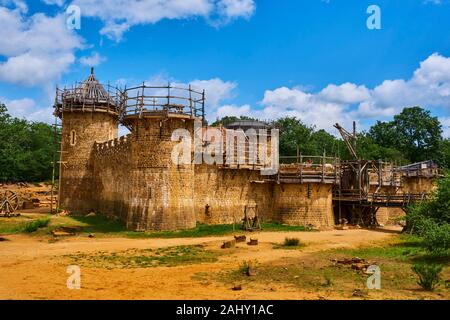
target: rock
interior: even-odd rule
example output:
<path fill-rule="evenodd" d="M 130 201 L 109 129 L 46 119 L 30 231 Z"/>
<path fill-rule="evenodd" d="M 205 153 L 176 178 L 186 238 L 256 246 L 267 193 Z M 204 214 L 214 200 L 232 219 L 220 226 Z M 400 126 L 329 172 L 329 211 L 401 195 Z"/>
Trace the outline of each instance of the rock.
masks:
<path fill-rule="evenodd" d="M 354 297 L 367 298 L 369 294 L 368 293 L 367 291 L 363 291 L 359 289 L 355 289 L 357 290 L 354 290 L 352 296 Z"/>
<path fill-rule="evenodd" d="M 250 242 L 248 242 L 248 245 L 253 246 L 257 246 L 258 244 L 258 239 L 254 239 L 250 238 Z"/>
<path fill-rule="evenodd" d="M 240 236 L 234 236 L 234 237 L 236 241 L 236 243 L 246 242 L 246 236 L 244 235 Z"/>
<path fill-rule="evenodd" d="M 96 215 L 96 213 L 95 212 L 91 212 L 85 217 L 95 217 Z"/>
<path fill-rule="evenodd" d="M 364 263 L 355 263 L 353 264 L 352 265 L 352 269 L 360 271 L 364 271 L 368 269 L 367 268 L 371 265 Z"/>
<path fill-rule="evenodd" d="M 221 247 L 223 249 L 225 249 L 234 248 L 236 244 L 236 240 L 233 240 L 229 241 L 225 241 Z"/>
<path fill-rule="evenodd" d="M 242 289 L 242 285 L 236 285 L 231 289 L 234 291 L 241 291 Z"/>
<path fill-rule="evenodd" d="M 0 242 L 9 241 L 9 239 L 2 237 L 0 237 Z"/>
<path fill-rule="evenodd" d="M 91 233 L 87 236 L 90 238 L 94 238 L 95 236 L 95 235 Z"/>

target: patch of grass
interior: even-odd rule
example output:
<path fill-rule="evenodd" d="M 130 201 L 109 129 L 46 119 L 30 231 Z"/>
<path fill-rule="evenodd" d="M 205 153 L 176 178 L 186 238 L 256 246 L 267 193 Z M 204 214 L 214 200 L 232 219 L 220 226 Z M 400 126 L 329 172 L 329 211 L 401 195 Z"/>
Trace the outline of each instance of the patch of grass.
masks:
<path fill-rule="evenodd" d="M 417 275 L 413 272 L 411 267 L 417 262 L 436 263 L 437 259 L 443 263 L 442 257 L 434 257 L 430 256 L 417 237 L 403 236 L 396 239 L 385 242 L 375 243 L 375 246 L 352 249 L 334 249 L 315 253 L 299 258 L 284 259 L 274 263 L 267 263 L 259 266 L 257 275 L 251 278 L 247 277 L 241 272 L 234 270 L 225 271 L 215 276 L 219 280 L 226 283 L 239 283 L 267 287 L 277 283 L 294 287 L 307 292 L 315 292 L 322 295 L 329 293 L 337 294 L 343 298 L 352 298 L 355 290 L 367 290 L 367 280 L 369 275 L 360 270 L 354 270 L 351 265 L 337 264 L 335 260 L 347 259 L 357 257 L 364 258 L 368 263 L 378 265 L 381 270 L 381 279 L 382 287 L 381 291 L 369 291 L 369 296 L 380 297 L 381 292 L 383 298 L 394 299 L 401 297 L 407 299 L 442 299 L 446 297 L 445 286 L 439 286 L 437 294 L 418 290 Z M 446 264 L 443 268 L 442 279 L 450 279 L 449 260 L 447 256 Z M 279 243 L 278 248 L 288 248 Z"/>
<path fill-rule="evenodd" d="M 196 228 L 187 230 L 175 231 L 159 231 L 137 232 L 127 231 L 120 233 L 125 236 L 132 238 L 192 238 L 214 236 L 220 236 L 233 234 L 241 230 L 239 225 L 217 225 L 197 224 Z M 273 223 L 262 223 L 262 232 L 285 232 L 306 231 L 306 228 L 302 226 L 290 226 Z"/>
<path fill-rule="evenodd" d="M 51 216 L 51 223 L 44 228 L 39 228 L 36 234 L 41 235 L 50 234 L 51 231 L 59 227 L 81 227 L 82 233 L 87 234 L 93 233 L 98 237 L 106 237 L 111 236 L 118 237 L 150 239 L 153 238 L 192 238 L 231 235 L 241 231 L 241 224 L 232 225 L 210 225 L 198 223 L 194 229 L 175 231 L 153 231 L 139 232 L 127 230 L 125 224 L 121 221 L 108 218 L 100 214 L 94 216 L 77 215 L 63 216 Z M 291 226 L 274 223 L 262 223 L 262 232 L 291 232 L 308 231 L 304 226 Z M 0 233 L 10 234 L 11 233 L 23 233 L 25 225 L 21 222 L 27 222 L 31 219 L 21 219 L 20 222 L 16 219 L 14 223 L 10 223 L 0 220 Z M 31 225 L 28 230 L 33 229 Z"/>
<path fill-rule="evenodd" d="M 300 240 L 297 238 L 285 238 L 284 243 L 283 245 L 287 247 L 298 247 L 300 244 Z"/>
<path fill-rule="evenodd" d="M 116 233 L 127 232 L 125 224 L 119 220 L 110 219 L 100 214 L 96 214 L 95 216 L 75 215 L 67 216 L 68 220 L 72 220 L 71 223 L 69 221 L 68 225 L 73 226 L 78 226 L 82 227 L 83 232 L 88 233 Z M 77 222 L 74 225 L 73 222 Z"/>
<path fill-rule="evenodd" d="M 50 219 L 46 218 L 44 219 L 40 219 L 36 220 L 26 223 L 23 229 L 24 232 L 28 233 L 32 233 L 38 230 L 39 229 L 44 228 L 48 226 L 50 222 Z"/>
<path fill-rule="evenodd" d="M 42 217 L 42 215 L 21 215 L 23 216 L 8 218 L 0 218 L 0 234 L 10 234 L 27 233 L 31 233 L 35 232 L 40 229 L 47 228 L 50 222 L 49 216 Z"/>
<path fill-rule="evenodd" d="M 269 231 L 278 232 L 301 232 L 312 231 L 312 230 L 304 226 L 296 226 L 286 225 L 278 223 L 274 223 L 273 222 L 269 223 L 263 223 L 261 224 L 263 232 L 264 231 L 271 232 Z"/>
<path fill-rule="evenodd" d="M 149 249 L 141 250 L 133 249 L 116 253 L 111 253 L 101 252 L 89 255 L 85 254 L 72 255 L 66 256 L 71 259 L 73 263 L 77 264 L 110 269 L 115 268 L 145 268 L 163 266 L 171 267 L 180 265 L 204 263 L 205 262 L 213 262 L 217 261 L 218 253 L 206 250 L 201 245 L 196 246 L 182 246 L 154 249 Z"/>
<path fill-rule="evenodd" d="M 256 260 L 252 260 L 254 261 L 245 261 L 241 263 L 238 269 L 238 272 L 239 274 L 248 275 L 250 271 L 250 269 L 255 268 L 259 265 L 258 261 Z"/>
<path fill-rule="evenodd" d="M 304 245 L 305 244 L 301 243 L 300 239 L 296 238 L 291 238 L 287 237 L 282 244 L 276 244 L 272 247 L 275 249 L 295 250 L 299 249 L 304 247 Z"/>
<path fill-rule="evenodd" d="M 220 273 L 217 277 L 218 280 L 227 284 L 238 283 L 246 284 L 250 283 L 255 284 L 259 284 L 264 287 L 272 287 L 274 283 L 279 284 L 287 284 L 303 291 L 318 291 L 329 290 L 334 287 L 337 291 L 346 291 L 350 295 L 355 288 L 364 289 L 365 281 L 365 276 L 350 269 L 332 266 L 327 263 L 318 265 L 311 259 L 302 257 L 302 265 L 293 259 L 290 263 L 285 262 L 281 265 L 277 265 L 263 264 L 258 266 L 258 271 L 256 275 L 250 278 L 246 274 L 247 264 L 241 264 L 238 270 L 232 270 Z"/>

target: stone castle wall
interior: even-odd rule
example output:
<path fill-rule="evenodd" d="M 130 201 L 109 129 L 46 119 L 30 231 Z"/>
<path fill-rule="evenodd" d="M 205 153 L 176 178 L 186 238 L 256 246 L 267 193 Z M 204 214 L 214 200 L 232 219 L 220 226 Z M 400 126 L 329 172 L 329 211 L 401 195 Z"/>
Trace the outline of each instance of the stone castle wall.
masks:
<path fill-rule="evenodd" d="M 316 227 L 329 227 L 334 226 L 334 220 L 332 196 L 332 185 L 314 183 L 308 184 L 293 184 L 277 185 L 274 190 L 274 209 L 277 216 L 277 220 L 281 223 L 291 225 L 312 225 Z"/>
<path fill-rule="evenodd" d="M 62 132 L 62 159 L 63 163 L 61 167 L 61 192 L 60 199 L 62 207 L 73 212 L 88 212 L 95 209 L 96 204 L 95 197 L 93 197 L 93 170 L 95 162 L 93 160 L 94 146 L 96 142 L 103 142 L 117 137 L 117 119 L 113 115 L 105 113 L 81 112 L 64 113 Z"/>
<path fill-rule="evenodd" d="M 167 158 L 163 159 L 167 152 L 160 152 L 162 158 L 154 158 L 154 150 L 171 149 L 173 142 L 162 146 L 159 139 L 155 139 L 155 146 L 148 140 L 156 137 L 141 129 L 140 136 L 131 135 L 95 145 L 93 156 L 94 162 L 93 170 L 94 174 L 93 188 L 97 206 L 94 208 L 106 215 L 116 217 L 125 222 L 128 228 L 134 230 L 169 230 L 194 228 L 197 222 L 212 224 L 240 224 L 244 216 L 245 207 L 258 207 L 259 218 L 263 221 L 272 221 L 292 225 L 313 225 L 319 227 L 333 225 L 331 187 L 319 184 L 303 185 L 277 185 L 260 182 L 264 179 L 258 171 L 239 169 L 224 169 L 211 165 L 173 166 Z M 249 211 L 251 217 L 254 211 Z"/>
<path fill-rule="evenodd" d="M 93 173 L 94 179 L 93 192 L 96 198 L 96 210 L 108 216 L 117 217 L 127 223 L 130 204 L 130 195 L 131 185 L 130 181 L 131 163 L 131 136 L 129 135 L 118 139 L 111 140 L 104 143 L 96 144 L 94 148 L 94 162 Z"/>
<path fill-rule="evenodd" d="M 195 184 L 194 193 L 196 218 L 199 222 L 211 224 L 222 224 L 241 223 L 244 216 L 244 211 L 246 206 L 251 207 L 258 206 L 259 217 L 264 221 L 274 220 L 273 209 L 273 189 L 272 185 L 253 183 L 261 180 L 259 171 L 254 171 L 242 169 L 221 169 L 215 166 L 207 165 L 198 165 L 195 169 Z"/>

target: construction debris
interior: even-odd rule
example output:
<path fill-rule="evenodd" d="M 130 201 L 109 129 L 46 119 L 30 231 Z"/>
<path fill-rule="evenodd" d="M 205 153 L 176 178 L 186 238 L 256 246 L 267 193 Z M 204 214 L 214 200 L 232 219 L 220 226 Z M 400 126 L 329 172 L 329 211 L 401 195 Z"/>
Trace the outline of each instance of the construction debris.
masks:
<path fill-rule="evenodd" d="M 340 260 L 332 260 L 334 263 L 346 265 L 350 265 L 353 270 L 361 271 L 366 272 L 367 268 L 374 263 L 372 263 L 367 262 L 365 259 L 364 259 L 357 257 L 353 258 L 348 258 Z"/>
<path fill-rule="evenodd" d="M 53 236 L 57 237 L 66 236 L 74 236 L 81 232 L 83 228 L 79 227 L 60 227 L 52 231 Z"/>
<path fill-rule="evenodd" d="M 355 297 L 363 298 L 367 298 L 369 294 L 368 293 L 367 291 L 359 290 L 361 289 L 356 289 L 355 291 L 354 289 L 352 296 Z"/>
<path fill-rule="evenodd" d="M 236 243 L 246 242 L 246 236 L 244 235 L 240 236 L 234 236 L 234 237 L 236 241 Z"/>
<path fill-rule="evenodd" d="M 225 249 L 234 248 L 236 244 L 236 240 L 233 240 L 229 241 L 225 241 L 221 247 L 223 249 Z"/>

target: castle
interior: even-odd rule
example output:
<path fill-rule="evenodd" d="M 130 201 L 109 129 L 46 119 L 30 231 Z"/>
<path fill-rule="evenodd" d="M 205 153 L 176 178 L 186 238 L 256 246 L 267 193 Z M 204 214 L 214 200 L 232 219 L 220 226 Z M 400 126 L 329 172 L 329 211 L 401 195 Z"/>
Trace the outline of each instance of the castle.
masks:
<path fill-rule="evenodd" d="M 258 161 L 251 164 L 201 163 L 174 163 L 171 152 L 179 142 L 172 139 L 173 132 L 182 128 L 195 136 L 195 123 L 203 124 L 201 130 L 205 130 L 205 92 L 190 87 L 180 88 L 170 86 L 150 87 L 145 84 L 123 90 L 100 84 L 92 70 L 90 77 L 69 89 L 57 89 L 55 113 L 62 123 L 59 206 L 73 212 L 86 213 L 96 211 L 122 220 L 130 230 L 176 230 L 194 228 L 197 223 L 218 224 L 240 223 L 247 212 L 256 212 L 261 220 L 293 225 L 312 225 L 318 228 L 332 227 L 344 218 L 359 223 L 370 223 L 371 218 L 384 222 L 412 201 L 423 199 L 432 188 L 434 179 L 440 173 L 431 162 L 408 167 L 396 168 L 380 161 L 361 161 L 345 162 L 326 156 L 305 156 L 300 153 L 290 159 L 282 159 L 279 169 L 269 175 L 263 175 Z M 261 122 L 233 123 L 232 128 L 239 130 L 268 128 Z M 119 125 L 127 127 L 132 134 L 118 138 Z M 243 145 L 244 157 L 249 157 L 249 145 Z M 247 135 L 244 144 L 250 140 Z"/>

